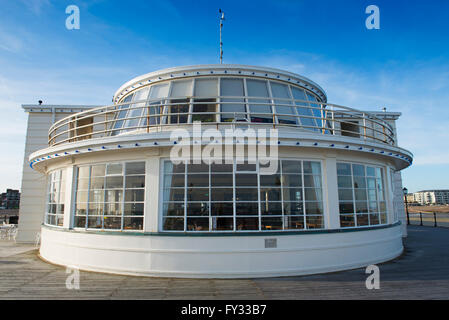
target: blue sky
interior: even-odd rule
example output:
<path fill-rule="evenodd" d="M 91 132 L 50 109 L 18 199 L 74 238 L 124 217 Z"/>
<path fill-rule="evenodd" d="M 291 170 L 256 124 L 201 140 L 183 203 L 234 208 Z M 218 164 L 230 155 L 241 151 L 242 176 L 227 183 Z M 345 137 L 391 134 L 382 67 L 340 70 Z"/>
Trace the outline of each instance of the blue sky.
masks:
<path fill-rule="evenodd" d="M 218 63 L 218 8 L 225 10 L 226 18 L 223 31 L 224 49 L 224 63 L 248 64 L 275 67 L 298 73 L 314 80 L 326 90 L 329 102 L 366 110 L 380 110 L 385 105 L 389 111 L 397 111 L 403 114 L 398 122 L 399 144 L 414 153 L 414 165 L 403 171 L 404 184 L 411 192 L 423 189 L 449 188 L 449 1 L 383 0 L 347 0 L 208 1 L 105 1 L 0 0 L 0 107 L 3 115 L 0 119 L 1 140 L 0 177 L 0 191 L 9 187 L 20 188 L 27 117 L 20 104 L 35 103 L 41 98 L 46 104 L 109 104 L 116 89 L 135 76 L 163 68 L 184 65 Z M 365 8 L 372 3 L 380 8 L 380 30 L 368 30 L 365 26 Z M 65 8 L 72 4 L 79 6 L 81 22 L 79 30 L 67 30 Z"/>

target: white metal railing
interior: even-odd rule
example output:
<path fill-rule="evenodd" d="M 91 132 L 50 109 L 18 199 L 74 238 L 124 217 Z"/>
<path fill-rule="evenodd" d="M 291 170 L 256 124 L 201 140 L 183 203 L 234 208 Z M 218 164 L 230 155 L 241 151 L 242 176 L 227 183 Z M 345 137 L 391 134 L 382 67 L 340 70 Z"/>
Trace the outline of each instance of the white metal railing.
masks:
<path fill-rule="evenodd" d="M 275 128 L 286 127 L 300 128 L 317 134 L 347 136 L 394 145 L 395 141 L 394 132 L 390 124 L 371 113 L 333 104 L 289 99 L 240 96 L 212 96 L 210 97 L 175 97 L 127 102 L 91 109 L 68 116 L 58 121 L 50 127 L 48 142 L 51 146 L 83 140 L 117 135 L 134 130 L 150 132 L 151 128 L 175 127 L 181 125 L 192 125 L 194 121 L 199 121 L 219 127 L 230 125 L 243 121 L 253 125 L 268 125 Z M 246 111 L 225 111 L 226 107 L 231 105 L 240 107 Z M 194 110 L 203 106 L 209 106 L 216 111 L 203 112 Z M 258 107 L 271 107 L 271 113 L 253 111 Z M 281 107 L 291 113 L 285 113 L 277 112 Z"/>

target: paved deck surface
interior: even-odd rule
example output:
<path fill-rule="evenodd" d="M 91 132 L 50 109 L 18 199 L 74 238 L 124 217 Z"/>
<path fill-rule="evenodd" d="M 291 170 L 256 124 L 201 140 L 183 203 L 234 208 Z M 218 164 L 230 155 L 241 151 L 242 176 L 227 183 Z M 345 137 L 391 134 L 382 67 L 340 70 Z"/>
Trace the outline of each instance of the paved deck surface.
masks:
<path fill-rule="evenodd" d="M 112 275 L 80 271 L 80 290 L 67 290 L 65 284 L 67 277 L 65 268 L 45 263 L 39 259 L 35 248 L 28 246 L 17 246 L 10 242 L 0 242 L 0 299 L 187 299 L 191 300 L 210 299 L 386 299 L 449 299 L 449 252 L 448 247 L 449 229 L 427 227 L 411 226 L 405 245 L 406 249 L 403 255 L 395 260 L 380 265 L 380 290 L 367 290 L 365 286 L 366 275 L 364 268 L 336 273 L 308 276 L 261 279 L 229 280 L 213 280 L 158 278 L 150 278 Z"/>

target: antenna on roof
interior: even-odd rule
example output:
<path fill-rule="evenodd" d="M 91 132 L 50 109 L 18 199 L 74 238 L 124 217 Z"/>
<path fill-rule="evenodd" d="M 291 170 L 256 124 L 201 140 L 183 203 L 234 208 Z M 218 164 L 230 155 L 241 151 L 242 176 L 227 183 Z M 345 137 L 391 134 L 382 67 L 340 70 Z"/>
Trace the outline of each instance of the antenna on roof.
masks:
<path fill-rule="evenodd" d="M 225 20 L 224 15 L 224 11 L 223 13 L 221 9 L 219 9 L 220 17 L 220 64 L 222 64 L 223 56 L 223 50 L 222 33 L 223 21 Z"/>

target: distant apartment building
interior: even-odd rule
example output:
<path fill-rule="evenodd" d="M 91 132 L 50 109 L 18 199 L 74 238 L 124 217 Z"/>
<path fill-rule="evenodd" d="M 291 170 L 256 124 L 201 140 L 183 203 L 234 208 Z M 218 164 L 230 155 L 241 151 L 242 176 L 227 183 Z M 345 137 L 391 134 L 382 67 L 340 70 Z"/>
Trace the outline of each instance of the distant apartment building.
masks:
<path fill-rule="evenodd" d="M 423 205 L 428 204 L 449 204 L 449 190 L 422 190 L 424 191 L 420 191 L 413 194 L 414 197 L 414 201 L 419 203 Z"/>
<path fill-rule="evenodd" d="M 17 209 L 19 208 L 20 198 L 20 194 L 19 190 L 7 189 L 5 193 L 1 193 L 0 200 L 0 207 L 4 208 L 5 209 Z"/>

